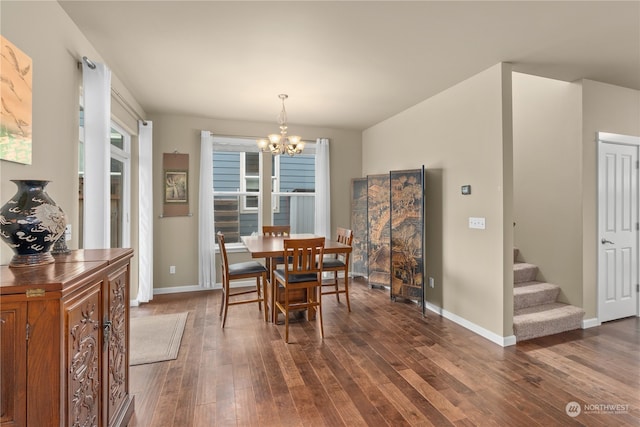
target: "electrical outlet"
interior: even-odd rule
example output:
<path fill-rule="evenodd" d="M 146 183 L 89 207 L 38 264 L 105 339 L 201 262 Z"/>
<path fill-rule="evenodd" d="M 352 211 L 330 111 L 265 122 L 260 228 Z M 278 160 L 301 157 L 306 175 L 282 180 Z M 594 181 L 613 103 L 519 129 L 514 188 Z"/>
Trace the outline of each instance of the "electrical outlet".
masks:
<path fill-rule="evenodd" d="M 176 272 L 176 267 L 174 266 L 170 266 L 169 271 L 170 274 L 175 274 Z"/>
<path fill-rule="evenodd" d="M 70 241 L 72 237 L 72 226 L 71 224 L 67 224 L 65 228 L 64 237 L 65 235 L 65 241 Z"/>
<path fill-rule="evenodd" d="M 435 281 L 433 277 L 429 277 L 428 279 L 429 283 L 429 287 L 432 288 L 436 287 L 435 286 Z"/>
<path fill-rule="evenodd" d="M 485 218 L 483 217 L 469 217 L 468 224 L 470 225 L 468 225 L 470 229 L 485 229 Z"/>

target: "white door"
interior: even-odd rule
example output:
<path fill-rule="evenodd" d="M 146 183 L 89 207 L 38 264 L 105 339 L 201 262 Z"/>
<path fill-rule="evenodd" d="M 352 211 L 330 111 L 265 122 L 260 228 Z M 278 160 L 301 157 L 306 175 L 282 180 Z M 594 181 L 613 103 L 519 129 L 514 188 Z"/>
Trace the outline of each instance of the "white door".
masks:
<path fill-rule="evenodd" d="M 621 143 L 621 141 L 630 142 L 613 135 L 599 133 L 598 174 L 599 178 L 598 201 L 599 208 L 598 223 L 598 320 L 602 322 L 636 315 L 638 307 L 638 296 L 637 292 L 638 276 L 638 144 Z"/>

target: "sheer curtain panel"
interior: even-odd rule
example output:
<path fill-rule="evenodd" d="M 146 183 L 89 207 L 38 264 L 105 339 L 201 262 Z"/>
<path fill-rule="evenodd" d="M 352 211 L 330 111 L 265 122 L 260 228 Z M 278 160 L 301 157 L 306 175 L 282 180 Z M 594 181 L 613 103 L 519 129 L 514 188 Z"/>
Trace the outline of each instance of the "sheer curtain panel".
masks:
<path fill-rule="evenodd" d="M 201 131 L 200 175 L 199 180 L 199 206 L 198 210 L 199 240 L 198 252 L 199 260 L 199 286 L 206 288 L 213 288 L 216 280 L 215 263 L 215 248 L 213 194 L 213 137 L 209 131 Z"/>
<path fill-rule="evenodd" d="M 83 209 L 83 248 L 88 249 L 110 248 L 110 136 L 111 122 L 110 118 L 111 108 L 111 70 L 102 63 L 95 63 L 95 68 L 91 68 L 85 60 L 83 63 L 84 133 L 85 131 L 84 146 Z"/>
<path fill-rule="evenodd" d="M 153 191 L 148 190 L 153 188 L 152 165 L 152 122 L 147 121 L 145 125 L 142 121 L 138 121 L 139 155 L 139 247 L 138 251 L 139 267 L 139 282 L 137 300 L 138 304 L 148 302 L 153 299 Z"/>
<path fill-rule="evenodd" d="M 330 162 L 329 139 L 325 138 L 318 138 L 316 144 L 315 169 L 315 179 L 316 183 L 315 196 L 315 234 L 327 238 L 331 238 L 331 228 L 330 215 L 331 211 L 330 200 Z"/>

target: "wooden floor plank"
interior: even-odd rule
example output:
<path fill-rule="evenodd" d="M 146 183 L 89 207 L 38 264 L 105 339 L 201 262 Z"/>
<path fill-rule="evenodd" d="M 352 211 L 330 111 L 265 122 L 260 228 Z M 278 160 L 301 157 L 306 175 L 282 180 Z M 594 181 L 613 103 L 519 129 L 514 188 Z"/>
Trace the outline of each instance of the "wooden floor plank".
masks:
<path fill-rule="evenodd" d="M 290 344 L 284 343 L 284 324 L 265 323 L 255 303 L 230 307 L 224 330 L 219 316 L 220 294 L 218 290 L 156 296 L 152 302 L 131 309 L 131 317 L 189 311 L 188 319 L 177 360 L 130 367 L 130 389 L 135 398 L 135 412 L 128 427 L 151 426 L 375 426 L 450 425 L 461 426 L 640 426 L 640 318 L 628 318 L 585 330 L 578 330 L 522 342 L 504 349 L 466 329 L 429 311 L 423 318 L 417 305 L 390 301 L 388 291 L 369 288 L 363 280 L 350 281 L 351 313 L 342 300 L 339 304 L 332 295 L 323 300 L 324 340 L 320 337 L 319 322 L 295 318 L 290 325 Z M 583 410 L 575 419 L 566 415 L 566 405 L 577 401 Z M 624 409 L 617 414 L 606 411 L 607 405 L 618 405 Z"/>

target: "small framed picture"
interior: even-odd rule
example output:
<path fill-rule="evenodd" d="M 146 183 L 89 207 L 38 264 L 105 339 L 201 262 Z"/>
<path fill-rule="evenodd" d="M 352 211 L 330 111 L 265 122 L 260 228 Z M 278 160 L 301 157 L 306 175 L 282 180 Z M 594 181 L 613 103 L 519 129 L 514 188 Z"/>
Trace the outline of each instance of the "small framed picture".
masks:
<path fill-rule="evenodd" d="M 188 203 L 188 171 L 184 170 L 165 170 L 164 177 L 164 203 Z"/>

